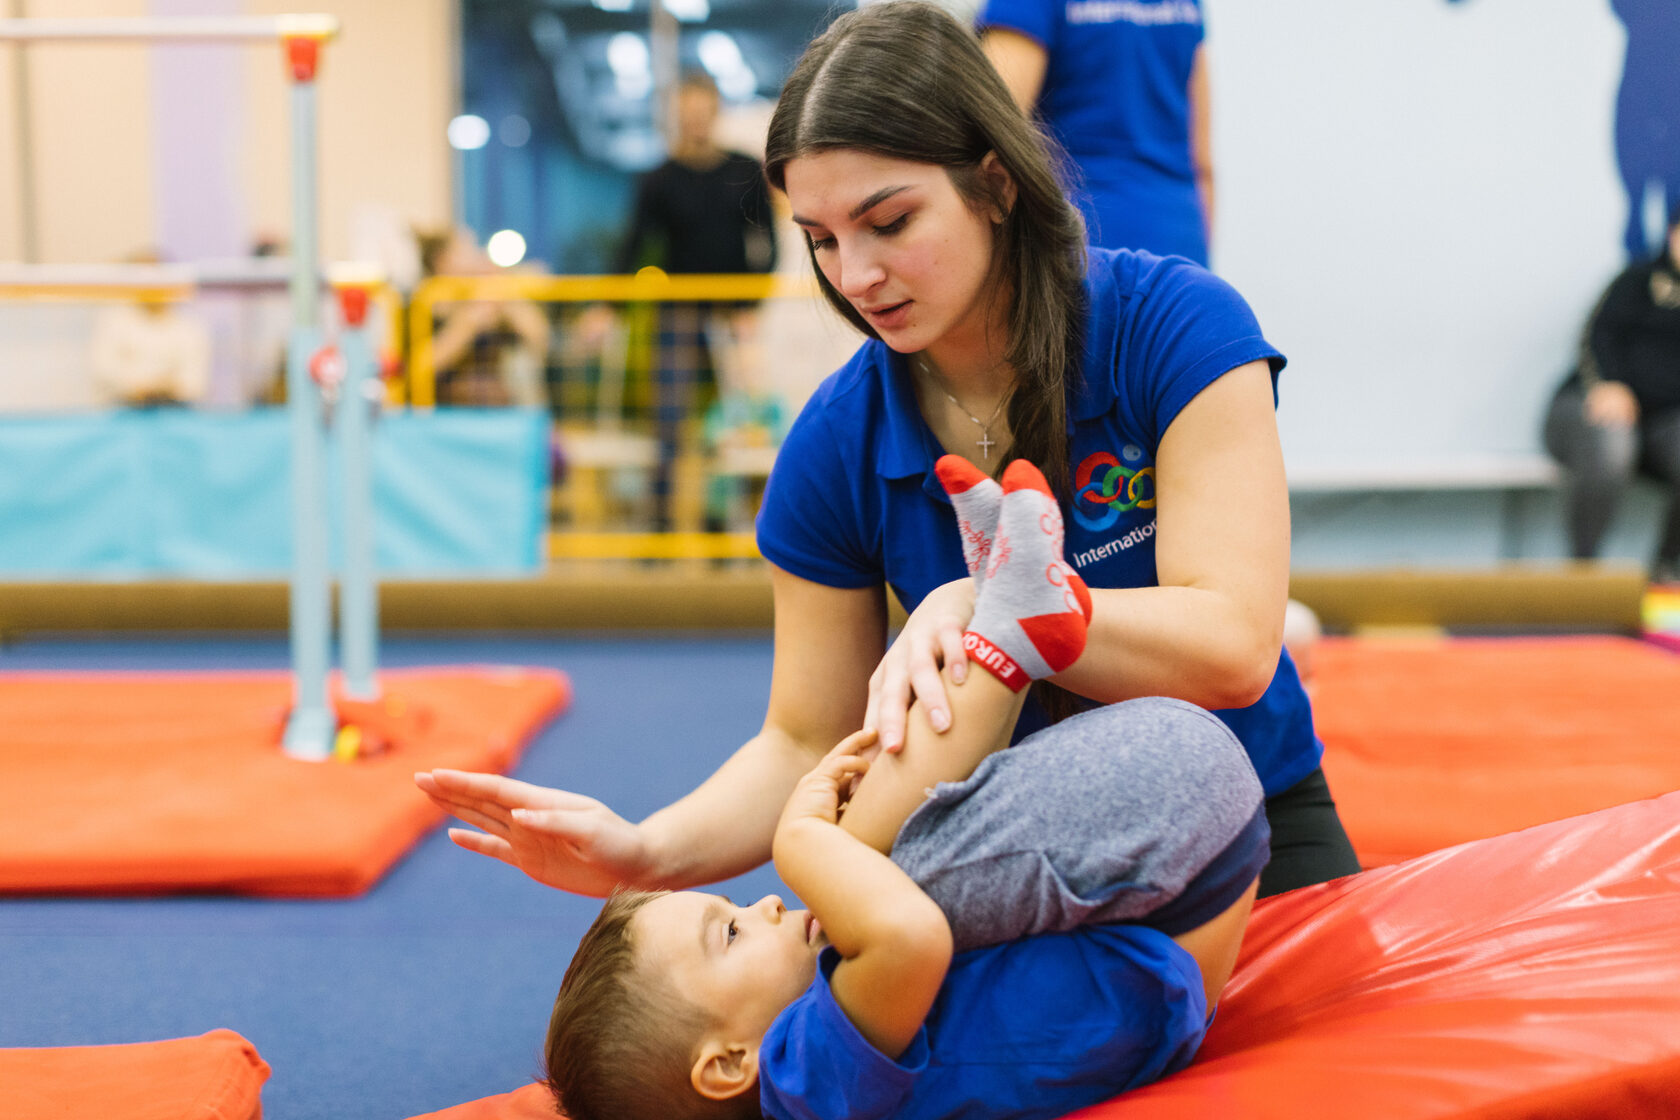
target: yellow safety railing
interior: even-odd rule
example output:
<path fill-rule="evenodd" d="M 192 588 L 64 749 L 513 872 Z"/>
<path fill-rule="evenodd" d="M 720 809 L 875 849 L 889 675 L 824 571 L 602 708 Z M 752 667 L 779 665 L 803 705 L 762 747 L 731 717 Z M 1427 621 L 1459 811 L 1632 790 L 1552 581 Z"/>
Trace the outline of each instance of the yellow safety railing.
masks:
<path fill-rule="evenodd" d="M 754 533 L 748 532 L 601 532 L 555 531 L 547 535 L 549 559 L 582 560 L 663 560 L 694 559 L 711 560 L 760 558 Z"/>
<path fill-rule="evenodd" d="M 509 274 L 486 276 L 433 276 L 421 282 L 411 296 L 408 314 L 409 365 L 408 369 L 409 403 L 419 408 L 436 405 L 436 371 L 433 359 L 433 319 L 439 303 L 521 299 L 536 302 L 575 303 L 694 302 L 795 298 L 810 299 L 818 294 L 813 281 L 783 278 L 775 275 L 669 275 L 656 268 L 646 268 L 633 275 L 551 276 Z"/>

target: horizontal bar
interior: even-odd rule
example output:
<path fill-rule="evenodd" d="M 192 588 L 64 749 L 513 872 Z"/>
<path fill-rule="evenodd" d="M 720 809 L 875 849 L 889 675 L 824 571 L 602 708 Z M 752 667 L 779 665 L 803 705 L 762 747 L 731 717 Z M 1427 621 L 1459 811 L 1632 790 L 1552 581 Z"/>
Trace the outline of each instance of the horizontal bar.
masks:
<path fill-rule="evenodd" d="M 329 39 L 341 29 L 337 17 L 326 14 L 301 14 L 264 17 L 157 17 L 61 19 L 38 18 L 0 19 L 0 41 L 30 42 L 49 41 L 274 41 L 290 38 Z"/>
<path fill-rule="evenodd" d="M 128 264 L 124 263 L 27 265 L 0 262 L 0 300 L 48 298 L 57 299 L 117 299 L 164 290 L 180 294 L 175 298 L 186 298 L 196 291 L 230 289 L 285 290 L 289 284 L 291 264 L 287 257 L 210 259 L 183 264 Z M 323 274 L 323 283 L 354 280 L 378 290 L 390 287 L 376 270 L 362 263 L 329 264 Z"/>
<path fill-rule="evenodd" d="M 550 302 L 717 301 L 815 297 L 818 293 L 814 282 L 807 278 L 788 278 L 772 275 L 669 275 L 651 268 L 634 275 L 558 276 L 503 274 L 484 276 L 435 276 L 423 281 L 415 296 L 428 302 L 522 299 Z"/>
<path fill-rule="evenodd" d="M 750 532 L 725 533 L 681 532 L 649 533 L 558 532 L 548 534 L 549 559 L 755 559 L 759 557 L 755 535 Z"/>

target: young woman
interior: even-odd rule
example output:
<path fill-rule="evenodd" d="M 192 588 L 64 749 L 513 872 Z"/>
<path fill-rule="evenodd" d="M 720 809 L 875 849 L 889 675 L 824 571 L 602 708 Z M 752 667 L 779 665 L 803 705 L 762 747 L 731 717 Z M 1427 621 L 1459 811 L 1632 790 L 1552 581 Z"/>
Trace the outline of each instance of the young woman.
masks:
<path fill-rule="evenodd" d="M 870 340 L 814 394 L 787 438 L 766 491 L 758 543 L 772 566 L 776 647 L 769 707 L 762 730 L 691 794 L 634 826 L 591 798 L 489 776 L 440 773 L 420 783 L 440 804 L 471 824 L 493 819 L 508 836 L 455 832 L 456 841 L 567 890 L 602 895 L 620 882 L 675 889 L 728 878 L 767 860 L 778 812 L 795 784 L 831 746 L 861 725 L 878 729 L 884 750 L 900 746 L 913 693 L 941 731 L 951 722 L 939 671 L 967 672 L 963 639 L 975 592 L 934 463 L 948 451 L 993 474 L 1014 457 L 1040 464 L 1068 510 L 1065 555 L 1090 587 L 1094 611 L 1084 655 L 1052 679 L 1059 690 L 1029 702 L 1016 738 L 1079 705 L 1163 694 L 1215 710 L 1246 746 L 1264 788 L 1273 842 L 1262 895 L 1358 870 L 1322 776 L 1308 701 L 1281 643 L 1290 550 L 1287 495 L 1274 415 L 1274 377 L 1283 364 L 1237 293 L 1195 265 L 1122 251 L 1085 250 L 1080 220 L 1058 183 L 1041 137 L 1022 115 L 970 32 L 931 3 L 876 4 L 844 15 L 809 47 L 787 84 L 770 126 L 765 169 L 803 229 L 825 295 Z M 913 613 L 888 650 L 886 587 Z"/>

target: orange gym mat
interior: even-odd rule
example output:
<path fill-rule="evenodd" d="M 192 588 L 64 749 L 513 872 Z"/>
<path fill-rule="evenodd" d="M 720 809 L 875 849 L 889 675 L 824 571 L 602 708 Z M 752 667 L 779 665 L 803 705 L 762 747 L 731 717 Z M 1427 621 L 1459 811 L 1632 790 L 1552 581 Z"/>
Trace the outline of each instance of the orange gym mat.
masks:
<path fill-rule="evenodd" d="M 1353 845 L 1365 867 L 1391 863 L 1455 844 L 1680 789 L 1680 656 L 1647 643 L 1612 637 L 1516 639 L 1325 640 L 1315 652 L 1313 699 L 1317 730 L 1326 747 L 1324 768 Z"/>
<path fill-rule="evenodd" d="M 515 761 L 527 740 L 570 701 L 570 685 L 564 675 L 550 670 L 481 667 L 395 670 L 380 674 L 395 745 L 384 754 L 350 761 L 301 762 L 282 755 L 278 739 L 291 696 L 291 679 L 284 673 L 107 674 L 17 673 L 0 679 L 0 892 L 101 892 L 228 891 L 265 895 L 326 896 L 364 892 L 442 816 L 412 785 L 413 772 L 436 767 L 502 771 Z"/>
<path fill-rule="evenodd" d="M 1174 1076 L 1074 1114 L 1080 1120 L 1300 1120 L 1660 1120 L 1675 1116 L 1680 1094 L 1680 792 L 1465 845 L 1261 901 L 1254 910 L 1235 974 L 1195 1063 Z M 545 1101 L 542 1087 L 528 1086 L 414 1120 L 535 1120 Z"/>
<path fill-rule="evenodd" d="M 0 1087 L 8 1120 L 61 1120 L 72 1117 L 100 1117 L 109 1120 L 261 1120 L 260 1090 L 271 1071 L 250 1042 L 231 1030 L 219 1029 L 197 1037 L 134 1044 L 32 1049 L 0 1049 Z"/>

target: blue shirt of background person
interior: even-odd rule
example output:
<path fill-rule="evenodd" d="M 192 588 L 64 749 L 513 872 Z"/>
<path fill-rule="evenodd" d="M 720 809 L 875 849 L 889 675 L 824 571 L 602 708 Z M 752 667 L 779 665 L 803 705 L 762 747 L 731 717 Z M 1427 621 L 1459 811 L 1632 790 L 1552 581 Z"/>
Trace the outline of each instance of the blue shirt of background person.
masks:
<path fill-rule="evenodd" d="M 1108 247 L 1143 248 L 1208 264 L 1208 217 L 1211 176 L 1204 135 L 1192 146 L 1206 94 L 1199 67 L 1204 24 L 1198 0 L 987 0 L 977 23 L 988 39 L 988 51 L 1020 103 L 1035 108 L 1044 125 L 1077 166 L 1082 181 L 1072 184 L 1071 196 L 1085 215 L 1092 244 Z M 1005 63 L 995 51 L 995 31 L 1015 32 L 1041 48 L 1038 65 L 1021 72 Z M 1033 89 L 1035 71 L 1042 84 Z"/>
<path fill-rule="evenodd" d="M 1264 338 L 1246 302 L 1223 280 L 1187 262 L 1140 253 L 1093 249 L 1088 264 L 1085 384 L 1070 404 L 1074 498 L 1066 526 L 1065 555 L 1091 587 L 1156 587 L 1154 461 L 1161 436 L 1185 404 L 1223 374 L 1250 361 L 1266 360 L 1276 377 L 1285 360 Z M 872 339 L 816 391 L 787 435 L 759 515 L 758 542 L 764 557 L 789 572 L 828 587 L 859 588 L 886 581 L 907 611 L 913 610 L 932 589 L 966 574 L 951 506 L 932 469 L 942 450 L 918 410 L 902 357 Z M 1216 712 L 1243 742 L 1270 797 L 1316 770 L 1323 751 L 1313 732 L 1309 702 L 1286 651 L 1267 690 L 1255 705 Z M 1016 729 L 1016 740 L 1044 725 L 1043 711 L 1030 702 Z"/>
<path fill-rule="evenodd" d="M 1200 971 L 1191 957 L 1162 932 L 1142 926 L 1099 925 L 958 953 L 917 1037 L 896 1061 L 869 1044 L 836 1002 L 828 979 L 841 957 L 832 947 L 823 950 L 811 988 L 774 1020 L 761 1047 L 760 1102 L 765 1116 L 779 1120 L 846 1117 L 850 1120 L 939 1120 L 970 1115 L 1051 1118 L 1162 1078 L 1189 1064 L 1204 1034 L 1207 1009 Z"/>

